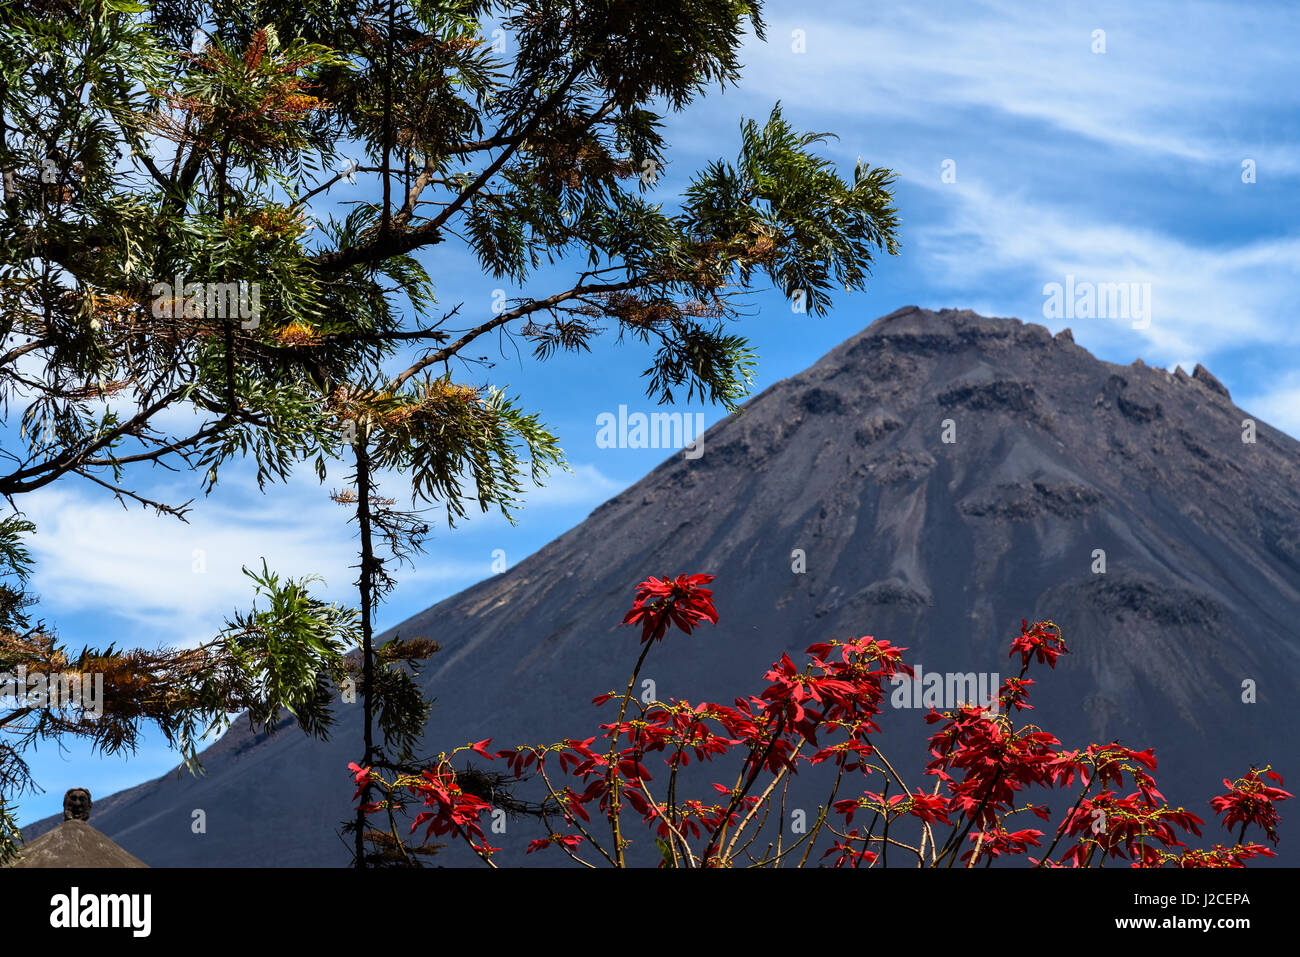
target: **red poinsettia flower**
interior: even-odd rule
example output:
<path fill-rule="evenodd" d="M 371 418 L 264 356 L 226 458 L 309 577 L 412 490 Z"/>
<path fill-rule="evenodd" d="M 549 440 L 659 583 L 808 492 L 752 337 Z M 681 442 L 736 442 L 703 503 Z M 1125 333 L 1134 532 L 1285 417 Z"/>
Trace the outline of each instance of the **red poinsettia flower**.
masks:
<path fill-rule="evenodd" d="M 1029 626 L 1026 620 L 1022 620 L 1022 634 L 1012 641 L 1010 656 L 1020 653 L 1022 657 L 1022 668 L 1027 666 L 1031 657 L 1035 658 L 1039 663 L 1047 663 L 1053 670 L 1057 658 L 1068 651 L 1060 634 L 1060 629 L 1051 621 L 1041 621 Z"/>
<path fill-rule="evenodd" d="M 356 762 L 351 762 L 348 766 L 349 770 L 354 772 L 354 781 L 357 785 L 357 789 L 353 797 L 354 800 L 362 794 L 366 787 L 371 777 L 372 772 L 370 768 L 362 768 Z"/>
<path fill-rule="evenodd" d="M 573 849 L 581 845 L 584 839 L 578 835 L 562 835 L 554 833 L 545 838 L 533 840 L 528 846 L 526 853 L 530 854 L 555 845 L 561 845 Z"/>
<path fill-rule="evenodd" d="M 836 868 L 851 867 L 855 868 L 859 867 L 864 863 L 868 866 L 872 865 L 877 859 L 876 853 L 869 850 L 854 848 L 853 839 L 862 837 L 855 828 L 846 834 L 847 841 L 836 841 L 823 855 L 823 859 L 834 854 L 838 856 L 831 866 Z"/>
<path fill-rule="evenodd" d="M 670 623 L 688 635 L 698 624 L 707 621 L 716 625 L 719 617 L 712 602 L 712 591 L 702 587 L 713 580 L 713 575 L 696 574 L 692 575 L 679 575 L 676 579 L 651 577 L 639 584 L 633 607 L 628 611 L 623 620 L 624 625 L 640 622 L 642 626 L 642 642 L 662 640 Z"/>
<path fill-rule="evenodd" d="M 1242 824 L 1242 835 L 1248 825 L 1255 824 L 1263 828 L 1267 836 L 1276 845 L 1279 840 L 1276 830 L 1278 815 L 1275 803 L 1294 796 L 1280 788 L 1266 785 L 1261 778 L 1261 772 L 1279 785 L 1283 782 L 1281 776 L 1267 767 L 1262 771 L 1252 768 L 1245 777 L 1233 783 L 1224 778 L 1224 785 L 1229 788 L 1228 793 L 1211 799 L 1210 803 L 1216 813 L 1224 815 L 1223 826 L 1230 830 L 1237 824 Z"/>

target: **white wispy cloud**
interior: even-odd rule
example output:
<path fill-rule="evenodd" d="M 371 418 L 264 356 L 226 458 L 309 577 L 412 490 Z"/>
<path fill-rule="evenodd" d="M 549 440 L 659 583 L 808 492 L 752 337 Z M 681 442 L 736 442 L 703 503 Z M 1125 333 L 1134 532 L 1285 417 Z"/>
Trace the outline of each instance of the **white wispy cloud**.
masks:
<path fill-rule="evenodd" d="M 251 496 L 236 504 L 230 497 L 207 502 L 192 512 L 188 524 L 132 506 L 128 510 L 97 491 L 52 486 L 24 497 L 23 509 L 38 528 L 30 543 L 37 562 L 34 585 L 42 600 L 42 611 L 57 621 L 60 615 L 94 612 L 133 623 L 143 632 L 182 646 L 211 637 L 227 615 L 249 605 L 252 589 L 240 566 L 258 567 L 262 558 L 279 574 L 296 577 L 317 573 L 326 579 L 328 593 L 339 594 L 352 576 L 347 566 L 354 563 L 340 509 L 321 494 L 299 496 L 290 509 L 276 494 L 263 501 Z"/>
<path fill-rule="evenodd" d="M 1149 327 L 1135 330 L 1129 318 L 1081 319 L 1052 325 L 1069 325 L 1085 337 L 1098 332 L 1103 340 L 1123 336 L 1160 363 L 1203 361 L 1216 350 L 1253 343 L 1296 344 L 1300 331 L 1277 318 L 1287 314 L 1300 274 L 1300 237 L 1267 238 L 1227 248 L 1210 247 L 1157 232 L 999 194 L 979 185 L 953 184 L 943 187 L 951 199 L 947 221 L 918 230 L 917 247 L 942 270 L 942 281 L 955 287 L 985 284 L 988 274 L 1012 270 L 1040 286 L 1073 276 L 1082 281 L 1151 283 L 1152 308 Z M 1026 312 L 1023 302 L 1008 303 L 1025 319 L 1043 321 L 1041 294 Z"/>
<path fill-rule="evenodd" d="M 1226 3 L 1036 4 L 965 1 L 958 3 L 899 4 L 865 15 L 858 4 L 831 4 L 801 15 L 784 15 L 771 21 L 768 42 L 747 45 L 745 95 L 775 98 L 826 114 L 866 116 L 945 128 L 950 120 L 977 112 L 987 118 L 1017 119 L 1121 149 L 1199 163 L 1236 163 L 1244 156 L 1253 157 L 1274 174 L 1293 175 L 1300 171 L 1294 140 L 1242 135 L 1232 119 L 1241 106 L 1258 108 L 1266 91 L 1270 107 L 1283 111 L 1300 100 L 1293 78 L 1294 63 L 1284 49 L 1244 58 L 1241 48 L 1257 48 L 1261 28 L 1294 32 L 1300 25 L 1300 8 L 1272 6 L 1267 12 Z M 792 33 L 803 30 L 806 53 L 792 52 Z M 1105 53 L 1093 53 L 1095 29 L 1105 31 Z M 1182 108 L 1197 103 L 1196 116 Z"/>
<path fill-rule="evenodd" d="M 337 463 L 323 484 L 303 474 L 259 494 L 251 477 L 234 472 L 223 481 L 221 494 L 195 504 L 187 524 L 132 505 L 128 510 L 96 488 L 60 483 L 24 496 L 21 505 L 38 530 L 29 542 L 36 564 L 33 587 L 41 597 L 40 612 L 56 624 L 61 617 L 94 615 L 127 623 L 127 630 L 157 642 L 188 646 L 210 638 L 232 612 L 250 607 L 253 587 L 241 567 L 259 568 L 261 560 L 283 577 L 317 576 L 325 581 L 313 591 L 326 599 L 355 605 L 356 541 L 348 511 L 328 498 L 330 490 L 345 487 L 347 468 Z M 440 529 L 427 554 L 397 573 L 404 587 L 421 592 L 432 589 L 440 597 L 490 575 L 491 554 L 476 542 L 472 550 L 459 545 L 466 537 L 506 526 L 497 513 L 472 514 L 454 530 Z M 557 473 L 543 489 L 529 488 L 523 501 L 537 521 L 545 521 L 547 511 L 603 500 L 622 486 L 585 464 L 568 473 Z M 153 488 L 150 493 L 167 501 L 182 501 L 195 493 L 192 487 Z M 442 515 L 434 508 L 429 517 L 436 528 Z M 401 487 L 391 478 L 385 490 Z"/>

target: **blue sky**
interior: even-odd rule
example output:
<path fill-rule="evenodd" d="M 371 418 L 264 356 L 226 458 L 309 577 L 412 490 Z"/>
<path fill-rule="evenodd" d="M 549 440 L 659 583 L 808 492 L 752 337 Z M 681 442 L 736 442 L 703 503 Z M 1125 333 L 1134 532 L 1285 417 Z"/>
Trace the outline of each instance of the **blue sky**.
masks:
<path fill-rule="evenodd" d="M 1204 364 L 1228 386 L 1239 406 L 1300 437 L 1300 327 L 1293 317 L 1300 290 L 1300 77 L 1291 40 L 1300 34 L 1300 6 L 1290 3 L 961 3 L 825 3 L 808 13 L 800 3 L 770 2 L 767 42 L 746 44 L 744 81 L 668 119 L 669 162 L 656 188 L 668 205 L 704 161 L 736 154 L 741 117 L 764 119 L 777 99 L 793 126 L 840 135 L 823 148 L 849 178 L 856 159 L 895 170 L 903 252 L 880 261 L 867 291 L 837 297 L 832 313 L 821 319 L 795 314 L 777 293 L 759 292 L 739 326 L 760 352 L 755 392 L 803 369 L 875 318 L 906 304 L 961 308 L 1071 329 L 1077 342 L 1103 359 L 1163 366 Z M 162 472 L 138 478 L 157 495 L 197 499 L 189 525 L 123 508 L 90 483 L 62 482 L 24 497 L 19 504 L 39 528 L 32 541 L 41 614 L 69 644 L 189 645 L 208 637 L 252 595 L 238 569 L 263 559 L 284 575 L 320 574 L 327 598 L 352 601 L 354 529 L 327 494 L 342 485 L 340 467 L 323 487 L 307 472 L 261 495 L 245 471 L 234 470 L 206 500 L 191 476 Z M 537 363 L 506 340 L 470 350 L 495 362 L 459 371 L 460 381 L 505 386 L 558 433 L 573 470 L 531 494 L 515 528 L 496 515 L 475 518 L 452 531 L 437 525 L 424 555 L 379 613 L 383 629 L 491 574 L 495 548 L 513 566 L 664 459 L 665 451 L 597 447 L 596 417 L 622 405 L 649 412 L 639 374 L 650 362 L 648 351 L 606 338 L 585 355 Z M 98 798 L 172 769 L 177 760 L 154 732 L 130 761 L 45 746 L 30 762 L 46 794 L 20 799 L 20 818 L 27 822 L 58 810 L 66 787 L 87 786 Z M 1078 281 L 1151 283 L 1151 322 L 1142 330 L 1126 319 L 1045 319 L 1044 285 Z M 483 320 L 501 283 L 478 274 L 469 255 L 445 245 L 422 255 L 445 309 L 460 302 L 466 325 Z M 554 268 L 525 287 L 534 296 L 556 291 L 570 273 Z M 369 197 L 361 182 L 330 194 L 340 200 Z M 711 425 L 722 411 L 695 405 Z M 1253 161 L 1255 183 L 1242 182 L 1245 162 Z M 194 572 L 195 549 L 204 553 L 206 572 Z"/>

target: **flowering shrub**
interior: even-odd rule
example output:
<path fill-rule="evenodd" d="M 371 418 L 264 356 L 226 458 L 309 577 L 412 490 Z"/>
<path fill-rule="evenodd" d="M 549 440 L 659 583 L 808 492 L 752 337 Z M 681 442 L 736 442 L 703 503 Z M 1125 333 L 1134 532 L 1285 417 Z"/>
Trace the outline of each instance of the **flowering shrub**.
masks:
<path fill-rule="evenodd" d="M 489 865 L 497 848 L 490 846 L 479 818 L 494 807 L 484 796 L 463 789 L 452 761 L 464 751 L 503 761 L 513 777 L 540 779 L 548 798 L 534 810 L 546 832 L 528 845 L 527 853 L 557 851 L 582 864 L 626 865 L 624 828 L 632 816 L 651 833 L 667 867 L 774 866 L 823 862 L 836 867 L 885 866 L 892 859 L 917 867 L 988 866 L 997 858 L 1021 857 L 1031 866 L 1084 867 L 1115 859 L 1134 867 L 1241 867 L 1250 858 L 1275 855 L 1267 846 L 1244 842 L 1248 827 L 1257 826 L 1276 845 L 1277 803 L 1291 797 L 1271 768 L 1253 769 L 1209 803 L 1227 830 L 1240 826 L 1234 845 L 1191 850 L 1181 837 L 1200 834 L 1204 820 L 1183 808 L 1170 807 L 1155 785 L 1155 754 L 1110 743 L 1067 752 L 1056 737 L 1031 724 L 1017 728 L 1012 715 L 1029 709 L 1030 663 L 1054 665 L 1068 650 L 1054 622 L 1023 623 L 1009 654 L 1020 657 L 1020 672 L 1000 685 L 997 707 L 960 706 L 950 711 L 929 710 L 932 788 L 908 787 L 875 741 L 886 682 L 911 671 L 898 647 L 872 637 L 813 644 L 802 668 L 786 654 L 765 673 L 762 692 L 727 705 L 673 700 L 642 703 L 631 694 L 649 651 L 673 626 L 687 634 L 704 622 L 718 623 L 707 574 L 642 581 L 623 623 L 641 626 L 641 651 L 625 693 L 608 692 L 593 699 L 597 706 L 619 699 L 619 714 L 598 736 L 490 752 L 487 739 L 439 755 L 432 769 L 388 780 L 375 769 L 351 765 L 360 795 L 368 783 L 384 798 L 363 808 L 369 815 L 386 811 L 393 840 L 400 843 L 394 812 L 412 798 L 421 808 L 410 830 L 464 841 Z M 755 846 L 771 813 L 783 814 L 790 779 L 802 767 L 824 764 L 834 771 L 830 795 L 802 835 L 768 834 L 764 846 Z M 733 783 L 715 783 L 708 799 L 678 795 L 679 773 L 692 762 L 712 762 L 727 755 L 740 761 Z M 1030 788 L 1078 790 L 1071 807 L 1051 831 L 1009 823 L 1020 814 L 1051 822 L 1049 808 L 1023 800 Z M 882 784 L 841 797 L 859 776 Z M 653 755 L 668 769 L 661 786 L 650 772 Z"/>

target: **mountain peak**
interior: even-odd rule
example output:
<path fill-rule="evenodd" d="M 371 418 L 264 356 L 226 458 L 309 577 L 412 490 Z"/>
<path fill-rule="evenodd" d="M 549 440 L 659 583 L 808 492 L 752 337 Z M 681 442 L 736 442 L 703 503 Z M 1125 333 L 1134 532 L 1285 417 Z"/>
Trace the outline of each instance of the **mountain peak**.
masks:
<path fill-rule="evenodd" d="M 1230 398 L 1229 390 L 1201 364 L 1197 363 L 1194 370 L 1192 378 L 1196 380 L 1208 388 L 1222 395 L 1226 398 Z"/>

